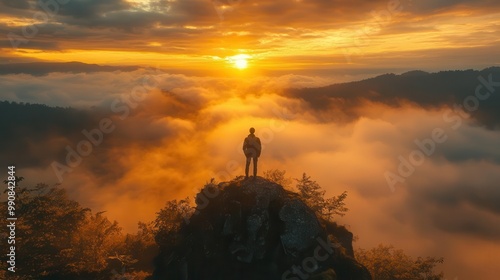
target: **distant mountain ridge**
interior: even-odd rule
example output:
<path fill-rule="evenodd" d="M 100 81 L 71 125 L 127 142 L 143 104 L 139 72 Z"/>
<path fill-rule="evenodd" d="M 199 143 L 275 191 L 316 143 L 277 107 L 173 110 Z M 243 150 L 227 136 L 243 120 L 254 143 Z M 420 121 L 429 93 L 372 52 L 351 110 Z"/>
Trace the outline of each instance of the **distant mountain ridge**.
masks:
<path fill-rule="evenodd" d="M 287 89 L 283 95 L 304 100 L 310 105 L 312 109 L 332 112 L 332 117 L 338 117 L 340 121 L 349 121 L 358 117 L 354 109 L 363 101 L 375 102 L 397 107 L 404 103 L 411 103 L 426 108 L 436 108 L 455 105 L 466 106 L 471 104 L 463 104 L 470 98 L 475 99 L 476 91 L 480 86 L 480 94 L 489 96 L 482 100 L 477 100 L 479 104 L 477 111 L 471 112 L 472 117 L 481 124 L 491 128 L 496 128 L 500 126 L 500 79 L 500 67 L 491 67 L 480 71 L 472 70 L 443 71 L 435 73 L 429 73 L 422 71 L 411 71 L 399 75 L 393 74 L 386 74 L 364 80 L 338 84 L 315 88 Z"/>
<path fill-rule="evenodd" d="M 42 76 L 53 72 L 68 73 L 84 73 L 99 72 L 122 71 L 128 72 L 129 71 L 133 71 L 141 68 L 137 66 L 106 66 L 95 64 L 90 64 L 79 62 L 29 62 L 27 63 L 22 63 L 0 64 L 0 75 L 17 74 L 27 74 L 35 76 Z"/>

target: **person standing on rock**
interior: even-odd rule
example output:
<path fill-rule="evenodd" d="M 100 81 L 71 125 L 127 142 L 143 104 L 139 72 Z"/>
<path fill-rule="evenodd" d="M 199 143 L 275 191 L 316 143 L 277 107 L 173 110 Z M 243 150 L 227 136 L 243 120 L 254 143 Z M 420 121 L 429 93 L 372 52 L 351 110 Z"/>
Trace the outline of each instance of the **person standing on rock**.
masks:
<path fill-rule="evenodd" d="M 261 153 L 261 142 L 259 138 L 255 136 L 255 130 L 252 126 L 249 131 L 250 133 L 245 139 L 243 145 L 243 150 L 246 157 L 245 179 L 248 179 L 249 173 L 249 171 L 250 161 L 253 160 L 253 169 L 254 179 L 256 178 L 257 172 L 257 166 L 258 158 L 260 157 Z"/>

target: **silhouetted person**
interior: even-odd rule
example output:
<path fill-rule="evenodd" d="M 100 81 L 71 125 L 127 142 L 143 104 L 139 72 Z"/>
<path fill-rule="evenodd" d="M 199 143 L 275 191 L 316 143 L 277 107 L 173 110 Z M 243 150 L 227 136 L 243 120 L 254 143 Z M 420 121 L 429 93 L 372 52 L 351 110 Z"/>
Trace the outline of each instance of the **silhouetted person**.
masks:
<path fill-rule="evenodd" d="M 243 150 L 246 157 L 246 161 L 245 176 L 246 180 L 248 178 L 249 172 L 250 161 L 253 159 L 253 168 L 254 180 L 257 174 L 257 167 L 258 157 L 260 157 L 261 151 L 261 143 L 259 138 L 254 135 L 255 131 L 253 127 L 249 129 L 250 134 L 245 138 L 243 145 Z"/>

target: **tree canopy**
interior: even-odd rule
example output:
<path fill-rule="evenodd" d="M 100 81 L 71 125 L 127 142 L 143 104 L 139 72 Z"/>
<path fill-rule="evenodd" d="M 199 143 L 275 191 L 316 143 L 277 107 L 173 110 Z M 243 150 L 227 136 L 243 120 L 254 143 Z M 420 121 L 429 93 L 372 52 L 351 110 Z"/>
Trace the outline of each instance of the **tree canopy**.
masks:
<path fill-rule="evenodd" d="M 376 247 L 369 250 L 359 249 L 356 252 L 356 259 L 367 267 L 372 275 L 373 280 L 440 280 L 444 278 L 443 273 L 436 273 L 435 270 L 436 266 L 444 262 L 443 258 L 426 257 L 426 258 L 419 257 L 415 259 L 407 255 L 401 250 L 395 249 L 393 246 L 380 244 Z"/>

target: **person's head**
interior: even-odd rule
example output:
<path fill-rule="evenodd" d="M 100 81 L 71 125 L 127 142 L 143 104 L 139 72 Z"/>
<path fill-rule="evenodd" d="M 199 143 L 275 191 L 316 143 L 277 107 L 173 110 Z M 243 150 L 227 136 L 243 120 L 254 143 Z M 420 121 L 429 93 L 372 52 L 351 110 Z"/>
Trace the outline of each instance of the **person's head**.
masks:
<path fill-rule="evenodd" d="M 250 133 L 253 134 L 255 133 L 255 130 L 252 126 L 249 130 Z"/>

